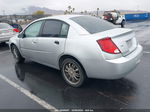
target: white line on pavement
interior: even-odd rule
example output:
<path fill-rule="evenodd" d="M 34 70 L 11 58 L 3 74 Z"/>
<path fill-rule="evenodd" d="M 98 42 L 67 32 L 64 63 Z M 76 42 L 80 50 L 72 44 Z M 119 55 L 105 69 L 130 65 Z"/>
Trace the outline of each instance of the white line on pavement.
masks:
<path fill-rule="evenodd" d="M 146 51 L 142 52 L 145 54 L 150 54 L 150 52 Z"/>
<path fill-rule="evenodd" d="M 43 100 L 31 93 L 27 90 L 23 88 L 14 82 L 7 78 L 1 74 L 0 75 L 0 79 L 4 80 L 6 82 L 10 85 L 19 90 L 19 91 L 27 96 L 39 104 L 46 109 L 51 111 L 52 112 L 52 111 L 55 112 L 55 111 L 59 112 L 60 111 L 56 109 L 56 108 L 49 104 L 45 101 Z"/>

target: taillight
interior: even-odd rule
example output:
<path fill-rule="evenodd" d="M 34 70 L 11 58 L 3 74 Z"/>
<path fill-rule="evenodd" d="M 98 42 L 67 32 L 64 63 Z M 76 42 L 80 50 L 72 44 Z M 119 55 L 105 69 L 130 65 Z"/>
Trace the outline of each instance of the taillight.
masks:
<path fill-rule="evenodd" d="M 104 16 L 105 21 L 107 18 L 107 16 Z"/>
<path fill-rule="evenodd" d="M 97 42 L 101 48 L 102 50 L 102 51 L 112 54 L 117 54 L 121 53 L 117 46 L 115 44 L 111 39 L 112 38 L 107 37 L 109 38 L 105 38 L 103 39 L 97 40 Z"/>
<path fill-rule="evenodd" d="M 15 29 L 12 30 L 15 32 L 19 32 L 19 30 L 15 28 Z"/>

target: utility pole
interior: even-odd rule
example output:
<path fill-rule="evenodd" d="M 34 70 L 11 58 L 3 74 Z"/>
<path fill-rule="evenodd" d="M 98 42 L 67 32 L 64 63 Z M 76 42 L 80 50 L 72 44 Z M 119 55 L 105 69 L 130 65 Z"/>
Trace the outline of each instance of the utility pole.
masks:
<path fill-rule="evenodd" d="M 5 15 L 5 10 L 2 10 L 4 17 Z"/>
<path fill-rule="evenodd" d="M 99 8 L 97 8 L 97 17 L 99 14 Z"/>

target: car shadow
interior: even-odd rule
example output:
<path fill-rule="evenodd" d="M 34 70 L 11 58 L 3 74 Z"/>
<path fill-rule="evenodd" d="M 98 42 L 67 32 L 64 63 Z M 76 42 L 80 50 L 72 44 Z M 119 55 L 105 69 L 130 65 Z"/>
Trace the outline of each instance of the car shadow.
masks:
<path fill-rule="evenodd" d="M 128 79 L 113 80 L 109 80 L 91 79 L 85 84 L 80 88 L 75 88 L 71 87 L 66 84 L 61 76 L 60 72 L 56 70 L 33 62 L 27 62 L 23 64 L 15 64 L 16 76 L 17 74 L 18 79 L 24 83 L 26 83 L 32 92 L 33 93 L 39 95 L 39 98 L 41 95 L 43 99 L 47 99 L 49 102 L 49 98 L 52 101 L 53 98 L 55 94 L 55 96 L 58 101 L 51 102 L 52 104 L 54 105 L 61 106 L 63 102 L 63 106 L 66 105 L 77 105 L 75 106 L 80 107 L 82 104 L 82 108 L 93 107 L 94 108 L 109 108 L 116 108 L 124 106 L 127 106 L 135 97 L 135 96 L 137 89 L 136 84 Z M 118 105 L 116 106 L 113 105 Z"/>
<path fill-rule="evenodd" d="M 0 43 L 0 52 L 4 51 L 9 50 L 9 47 L 7 43 Z"/>

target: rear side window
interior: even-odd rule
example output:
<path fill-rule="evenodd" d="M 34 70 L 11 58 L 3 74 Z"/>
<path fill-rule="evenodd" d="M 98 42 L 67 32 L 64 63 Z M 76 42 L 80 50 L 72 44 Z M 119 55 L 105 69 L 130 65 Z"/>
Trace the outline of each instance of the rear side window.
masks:
<path fill-rule="evenodd" d="M 69 25 L 61 21 L 55 20 L 47 20 L 46 19 L 45 24 L 43 28 L 43 30 L 41 36 L 44 37 L 67 37 L 68 32 L 69 28 Z"/>
<path fill-rule="evenodd" d="M 77 17 L 69 18 L 81 26 L 90 33 L 92 34 L 96 33 L 101 32 L 115 28 L 116 28 L 114 25 L 106 21 L 99 18 L 94 17 L 90 16 L 81 16 Z"/>
<path fill-rule="evenodd" d="M 65 23 L 62 23 L 62 26 L 60 36 L 63 37 L 67 37 L 69 29 L 69 25 Z"/>
<path fill-rule="evenodd" d="M 6 29 L 13 28 L 8 24 L 4 23 L 0 23 L 0 29 Z"/>

